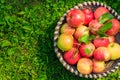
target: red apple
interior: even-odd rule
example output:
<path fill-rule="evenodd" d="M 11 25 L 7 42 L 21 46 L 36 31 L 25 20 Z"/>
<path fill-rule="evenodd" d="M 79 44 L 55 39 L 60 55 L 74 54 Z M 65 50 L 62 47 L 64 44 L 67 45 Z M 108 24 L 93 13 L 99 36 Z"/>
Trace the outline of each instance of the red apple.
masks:
<path fill-rule="evenodd" d="M 96 49 L 95 49 L 93 53 L 95 61 L 96 60 L 98 60 L 101 61 L 99 60 L 103 61 L 101 60 L 106 61 L 110 60 L 111 56 L 109 50 L 105 47 L 100 47 Z"/>
<path fill-rule="evenodd" d="M 74 40 L 73 47 L 78 48 L 79 48 L 80 44 L 77 39 L 74 38 Z"/>
<path fill-rule="evenodd" d="M 100 38 L 96 38 L 93 40 L 93 44 L 96 46 L 94 47 L 107 47 L 108 46 L 110 42 L 108 38 L 102 37 L 98 37 Z"/>
<path fill-rule="evenodd" d="M 113 36 L 117 34 L 120 29 L 120 22 L 116 19 L 115 18 L 111 20 L 112 24 L 112 28 L 105 33 L 109 35 L 112 36 Z"/>
<path fill-rule="evenodd" d="M 96 73 L 102 73 L 105 69 L 105 63 L 106 62 L 102 61 L 93 60 L 93 72 Z"/>
<path fill-rule="evenodd" d="M 76 30 L 74 34 L 74 37 L 77 39 L 81 37 L 86 34 L 90 34 L 89 33 L 88 27 L 81 25 L 80 26 L 76 28 Z"/>
<path fill-rule="evenodd" d="M 66 17 L 67 22 L 69 26 L 75 27 L 79 27 L 77 26 L 84 24 L 85 19 L 85 15 L 84 14 L 81 10 L 77 9 L 74 9 L 69 12 L 68 13 Z"/>
<path fill-rule="evenodd" d="M 105 13 L 109 13 L 108 9 L 107 9 L 104 7 L 98 7 L 95 11 L 94 13 L 95 19 L 99 20 L 100 17 Z"/>
<path fill-rule="evenodd" d="M 77 63 L 80 58 L 80 55 L 77 49 L 76 48 L 72 48 L 72 49 L 64 53 L 64 56 L 63 56 L 66 62 L 69 64 L 73 65 Z"/>
<path fill-rule="evenodd" d="M 77 67 L 78 71 L 82 74 L 90 74 L 92 72 L 93 64 L 91 59 L 87 58 L 83 58 L 79 59 L 79 60 L 77 64 Z"/>
<path fill-rule="evenodd" d="M 75 29 L 67 25 L 69 24 L 66 23 L 62 25 L 61 29 L 61 33 L 65 33 L 71 35 L 73 35 L 75 31 Z"/>
<path fill-rule="evenodd" d="M 83 9 L 82 12 L 84 13 L 85 17 L 85 23 L 83 24 L 88 25 L 91 20 L 93 20 L 94 16 L 94 14 L 91 9 L 85 8 L 87 9 Z"/>
<path fill-rule="evenodd" d="M 89 24 L 89 29 L 91 33 L 96 34 L 96 30 L 97 32 L 101 26 L 102 27 L 103 24 L 101 24 L 97 21 L 99 20 L 94 19 L 96 20 L 91 20 Z"/>
<path fill-rule="evenodd" d="M 83 45 L 82 43 L 79 49 L 79 51 L 82 57 L 84 57 L 88 58 L 92 56 L 93 54 L 94 49 L 95 51 L 95 46 L 91 43 L 87 44 L 83 43 Z"/>

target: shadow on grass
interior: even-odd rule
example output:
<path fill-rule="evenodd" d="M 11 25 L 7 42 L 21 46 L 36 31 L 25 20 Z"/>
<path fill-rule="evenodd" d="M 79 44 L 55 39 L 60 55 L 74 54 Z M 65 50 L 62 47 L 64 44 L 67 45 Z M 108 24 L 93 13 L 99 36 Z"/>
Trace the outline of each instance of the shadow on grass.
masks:
<path fill-rule="evenodd" d="M 54 29 L 57 23 L 57 20 L 52 22 L 55 22 L 53 23 L 46 29 L 45 34 L 41 34 L 39 37 L 38 41 L 39 55 L 38 54 L 40 61 L 41 59 L 44 66 L 45 64 L 45 68 L 44 70 L 46 73 L 47 79 L 50 80 L 82 80 L 80 79 L 85 80 L 89 80 L 91 79 L 81 78 L 71 73 L 65 69 L 59 61 L 54 51 L 54 45 L 53 47 L 54 41 L 53 43 L 54 33 Z"/>

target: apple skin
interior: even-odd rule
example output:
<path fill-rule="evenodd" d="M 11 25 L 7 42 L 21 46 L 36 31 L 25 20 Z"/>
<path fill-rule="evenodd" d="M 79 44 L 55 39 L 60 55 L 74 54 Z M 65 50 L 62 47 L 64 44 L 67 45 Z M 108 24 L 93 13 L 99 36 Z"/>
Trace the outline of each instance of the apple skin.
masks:
<path fill-rule="evenodd" d="M 108 49 L 109 48 L 103 47 L 98 47 L 98 48 L 94 50 L 93 55 L 94 55 L 94 59 L 100 61 L 109 61 L 111 57 L 111 55 Z"/>
<path fill-rule="evenodd" d="M 61 34 L 58 38 L 57 44 L 58 48 L 62 50 L 62 51 L 66 51 L 70 50 L 73 46 L 73 40 L 74 42 L 73 37 L 72 35 L 65 34 Z"/>
<path fill-rule="evenodd" d="M 109 41 L 110 43 L 115 42 L 115 37 L 113 36 L 108 36 Z"/>
<path fill-rule="evenodd" d="M 98 37 L 100 38 L 96 38 L 93 40 L 93 44 L 96 46 L 94 47 L 107 47 L 108 46 L 110 42 L 108 38 L 102 37 Z"/>
<path fill-rule="evenodd" d="M 120 45 L 118 43 L 114 42 L 112 43 L 110 43 L 107 48 L 108 48 L 109 51 L 111 55 L 111 60 L 115 60 L 120 58 Z"/>
<path fill-rule="evenodd" d="M 105 13 L 109 13 L 108 9 L 107 9 L 104 7 L 98 7 L 95 11 L 94 13 L 95 19 L 99 20 L 100 16 L 101 16 Z"/>
<path fill-rule="evenodd" d="M 102 73 L 105 69 L 105 63 L 106 62 L 102 61 L 93 60 L 93 73 Z"/>
<path fill-rule="evenodd" d="M 73 48 L 71 49 L 63 54 L 65 55 L 63 56 L 66 62 L 71 65 L 75 65 L 78 61 L 80 59 L 80 55 L 77 49 L 78 48 Z"/>
<path fill-rule="evenodd" d="M 80 73 L 83 74 L 90 74 L 92 72 L 93 64 L 92 60 L 88 58 L 80 58 L 77 64 L 77 68 Z"/>
<path fill-rule="evenodd" d="M 61 28 L 61 34 L 64 33 L 71 35 L 73 35 L 75 31 L 75 29 L 67 25 L 69 24 L 65 23 L 64 23 Z"/>
<path fill-rule="evenodd" d="M 75 27 L 79 27 L 77 26 L 84 24 L 85 19 L 85 15 L 84 14 L 81 10 L 77 9 L 74 9 L 69 12 L 68 13 L 66 17 L 66 20 L 69 26 Z"/>
<path fill-rule="evenodd" d="M 87 9 L 83 9 L 82 12 L 84 13 L 85 17 L 85 23 L 83 24 L 88 25 L 90 21 L 94 19 L 94 14 L 91 9 L 85 8 Z"/>
<path fill-rule="evenodd" d="M 86 44 L 84 43 L 80 45 L 79 50 L 80 53 L 82 57 L 84 57 L 88 58 L 92 57 L 93 53 L 94 49 L 95 51 L 95 47 L 92 43 Z M 90 52 L 88 53 L 87 54 L 86 49 L 89 49 Z"/>
<path fill-rule="evenodd" d="M 77 39 L 82 37 L 83 35 L 88 34 L 89 34 L 89 32 L 88 27 L 84 26 L 85 25 L 80 25 L 80 26 L 76 28 L 76 30 L 74 34 L 74 37 Z"/>
<path fill-rule="evenodd" d="M 118 32 L 120 29 L 120 23 L 117 19 L 113 18 L 110 22 L 112 22 L 112 27 L 109 31 L 108 29 L 106 33 L 107 34 L 111 36 L 115 36 Z"/>
<path fill-rule="evenodd" d="M 102 28 L 103 24 L 100 24 L 97 19 L 93 19 L 95 20 L 91 20 L 89 23 L 89 29 L 92 34 L 97 35 L 96 31 L 98 31 L 101 26 Z"/>
<path fill-rule="evenodd" d="M 74 40 L 73 47 L 78 48 L 80 48 L 78 47 L 82 44 L 80 43 L 79 43 L 77 39 L 74 38 Z"/>

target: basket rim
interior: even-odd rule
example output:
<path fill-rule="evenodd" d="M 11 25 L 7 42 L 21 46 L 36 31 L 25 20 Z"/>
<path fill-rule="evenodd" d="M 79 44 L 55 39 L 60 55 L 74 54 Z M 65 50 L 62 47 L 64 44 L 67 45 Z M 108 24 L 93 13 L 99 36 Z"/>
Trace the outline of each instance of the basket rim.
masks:
<path fill-rule="evenodd" d="M 63 15 L 58 22 L 55 28 L 54 33 L 54 52 L 56 53 L 57 57 L 62 64 L 66 69 L 72 73 L 75 73 L 73 74 L 77 75 L 81 77 L 90 78 L 98 78 L 106 76 L 111 73 L 114 72 L 115 72 L 115 70 L 119 68 L 120 64 L 120 59 L 116 60 L 119 61 L 114 65 L 116 66 L 112 67 L 109 71 L 106 71 L 102 73 L 94 74 L 96 73 L 92 74 L 91 73 L 89 74 L 84 75 L 79 72 L 77 71 L 79 70 L 76 70 L 63 59 L 62 55 L 63 54 L 59 52 L 59 48 L 57 47 L 57 43 L 56 42 L 60 33 L 59 34 L 60 25 L 62 25 L 62 21 L 66 18 L 65 17 L 70 10 L 75 9 L 80 9 L 81 7 L 89 5 L 94 6 L 102 6 L 106 8 L 110 11 L 112 11 L 110 13 L 114 15 L 114 17 L 120 21 L 120 17 L 115 10 L 111 8 L 111 7 L 107 5 L 102 3 L 103 2 L 93 1 L 86 1 L 88 2 L 84 2 L 76 5 L 72 8 L 70 8 L 70 9 L 66 11 L 67 12 L 63 14 Z"/>

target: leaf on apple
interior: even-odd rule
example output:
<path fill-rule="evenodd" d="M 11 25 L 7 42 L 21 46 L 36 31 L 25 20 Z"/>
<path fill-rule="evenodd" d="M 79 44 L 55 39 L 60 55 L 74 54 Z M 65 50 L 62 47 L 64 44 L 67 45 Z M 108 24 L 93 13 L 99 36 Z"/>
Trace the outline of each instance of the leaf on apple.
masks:
<path fill-rule="evenodd" d="M 108 22 L 104 24 L 99 30 L 100 31 L 95 32 L 101 37 L 107 37 L 109 35 L 105 34 L 106 31 L 112 28 L 112 22 Z"/>
<path fill-rule="evenodd" d="M 80 42 L 83 42 L 87 44 L 89 43 L 89 36 L 90 35 L 86 34 L 84 35 L 80 38 L 78 38 L 79 43 Z"/>
<path fill-rule="evenodd" d="M 83 35 L 80 39 L 79 37 L 78 39 L 79 42 L 83 42 L 87 44 L 89 44 L 91 40 L 92 40 L 96 37 L 93 35 L 91 35 L 91 36 L 87 34 Z"/>
<path fill-rule="evenodd" d="M 95 35 L 91 35 L 90 37 L 89 35 L 89 39 L 90 41 L 94 39 L 95 37 Z"/>
<path fill-rule="evenodd" d="M 77 50 L 74 52 L 74 56 L 73 54 L 72 59 L 74 59 L 74 57 L 78 54 L 78 50 Z"/>
<path fill-rule="evenodd" d="M 90 54 L 91 52 L 92 51 L 88 48 L 86 48 L 84 49 L 86 54 Z"/>
<path fill-rule="evenodd" d="M 114 18 L 114 16 L 113 15 L 109 13 L 106 13 L 104 14 L 100 17 L 99 22 L 101 24 L 105 23 L 107 20 L 110 20 Z"/>
<path fill-rule="evenodd" d="M 98 31 L 96 33 L 101 37 L 107 37 L 108 35 L 102 32 Z"/>
<path fill-rule="evenodd" d="M 107 22 L 109 23 L 105 23 L 99 30 L 99 31 L 104 32 L 105 32 L 110 29 L 112 28 L 112 22 Z"/>

